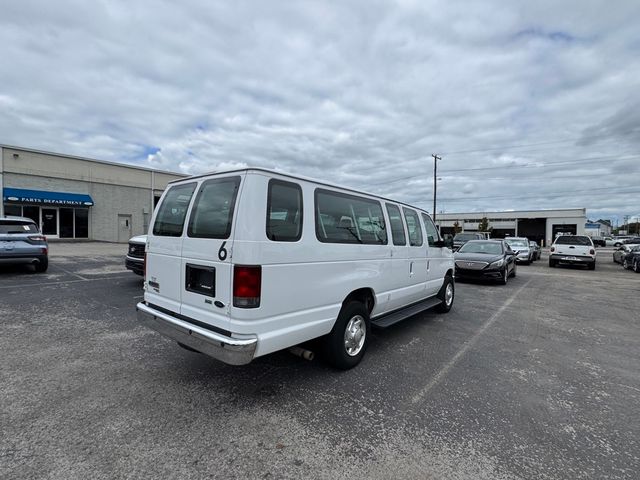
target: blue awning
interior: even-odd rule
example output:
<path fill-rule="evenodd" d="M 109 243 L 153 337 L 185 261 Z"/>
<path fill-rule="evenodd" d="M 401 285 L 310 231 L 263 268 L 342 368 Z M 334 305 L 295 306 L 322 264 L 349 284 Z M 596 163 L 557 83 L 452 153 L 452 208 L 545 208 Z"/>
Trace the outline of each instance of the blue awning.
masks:
<path fill-rule="evenodd" d="M 78 207 L 85 206 L 93 206 L 94 202 L 89 194 L 83 194 L 60 192 L 52 192 L 26 189 L 8 188 L 3 188 L 3 201 L 10 203 L 23 203 L 43 205 L 62 206 L 74 206 Z"/>

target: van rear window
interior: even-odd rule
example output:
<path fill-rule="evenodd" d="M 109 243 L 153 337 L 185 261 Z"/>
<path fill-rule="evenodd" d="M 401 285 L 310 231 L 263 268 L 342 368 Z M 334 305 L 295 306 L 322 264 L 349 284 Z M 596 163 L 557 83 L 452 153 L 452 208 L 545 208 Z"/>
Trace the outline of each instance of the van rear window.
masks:
<path fill-rule="evenodd" d="M 197 183 L 190 183 L 171 187 L 167 192 L 158 210 L 153 228 L 153 235 L 160 236 L 169 236 L 178 237 L 182 235 L 186 213 L 191 199 Z"/>
<path fill-rule="evenodd" d="M 230 235 L 237 193 L 240 183 L 240 177 L 236 176 L 205 181 L 199 189 L 189 221 L 188 236 L 195 238 L 227 239 Z"/>
<path fill-rule="evenodd" d="M 379 202 L 364 198 L 327 190 L 317 189 L 315 194 L 316 236 L 320 242 L 331 243 L 374 244 L 387 244 L 387 237 L 386 228 L 381 206 Z"/>

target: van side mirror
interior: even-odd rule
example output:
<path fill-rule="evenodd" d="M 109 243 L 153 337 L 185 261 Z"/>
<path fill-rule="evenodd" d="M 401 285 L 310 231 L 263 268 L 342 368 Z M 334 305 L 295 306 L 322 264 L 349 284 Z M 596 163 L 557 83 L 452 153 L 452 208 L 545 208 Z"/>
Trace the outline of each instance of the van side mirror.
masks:
<path fill-rule="evenodd" d="M 436 240 L 433 244 L 433 246 L 437 248 L 442 248 L 446 247 L 451 248 L 453 247 L 453 241 L 450 237 L 445 240 L 440 240 L 442 239 Z"/>

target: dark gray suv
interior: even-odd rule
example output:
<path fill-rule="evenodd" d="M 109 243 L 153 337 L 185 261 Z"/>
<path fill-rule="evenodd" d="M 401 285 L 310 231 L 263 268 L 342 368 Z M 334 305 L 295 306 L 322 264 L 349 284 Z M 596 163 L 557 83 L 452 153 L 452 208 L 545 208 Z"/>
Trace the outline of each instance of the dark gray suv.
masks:
<path fill-rule="evenodd" d="M 45 272 L 48 267 L 48 246 L 46 237 L 41 234 L 37 225 L 32 219 L 23 217 L 4 216 L 0 218 L 0 265 L 9 263 L 14 264 L 21 263 L 34 265 L 36 272 Z"/>

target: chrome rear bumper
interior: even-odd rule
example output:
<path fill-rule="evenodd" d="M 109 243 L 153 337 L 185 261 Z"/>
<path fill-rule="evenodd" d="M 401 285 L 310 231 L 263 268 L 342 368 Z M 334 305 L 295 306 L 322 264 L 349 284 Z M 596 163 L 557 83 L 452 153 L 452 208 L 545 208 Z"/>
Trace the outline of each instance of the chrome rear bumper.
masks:
<path fill-rule="evenodd" d="M 250 363 L 254 356 L 257 346 L 257 338 L 239 339 L 226 336 L 206 329 L 152 308 L 141 301 L 136 307 L 138 320 L 143 324 L 165 336 L 209 356 L 231 365 L 242 365 Z"/>

